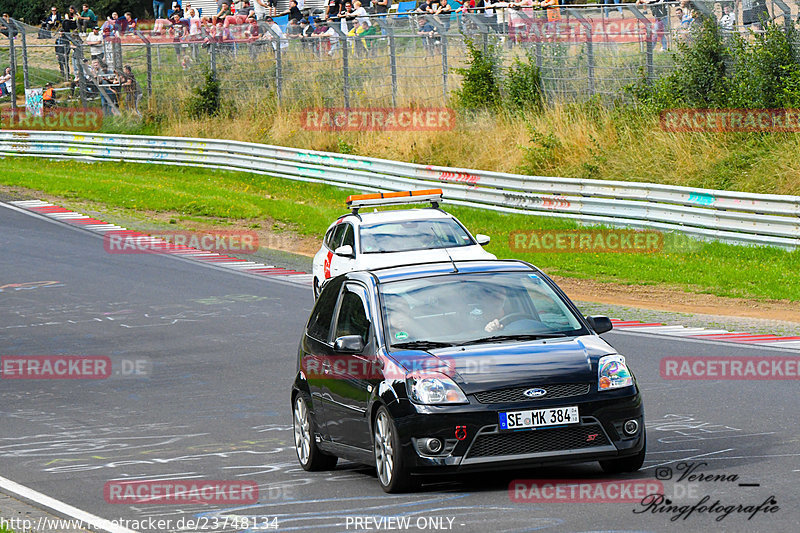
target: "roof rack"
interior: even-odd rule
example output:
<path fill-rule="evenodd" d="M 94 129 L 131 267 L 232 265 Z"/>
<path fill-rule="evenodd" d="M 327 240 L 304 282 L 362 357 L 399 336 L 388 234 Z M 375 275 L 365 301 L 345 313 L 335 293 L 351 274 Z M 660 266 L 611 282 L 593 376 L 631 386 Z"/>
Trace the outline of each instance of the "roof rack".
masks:
<path fill-rule="evenodd" d="M 443 193 L 442 189 L 426 189 L 427 190 L 393 192 L 389 193 L 378 193 L 355 195 L 350 195 L 346 201 L 347 206 L 352 209 L 353 214 L 358 215 L 358 210 L 363 207 L 380 206 L 397 205 L 411 203 L 430 202 L 434 208 L 439 208 L 439 203 L 442 201 Z"/>

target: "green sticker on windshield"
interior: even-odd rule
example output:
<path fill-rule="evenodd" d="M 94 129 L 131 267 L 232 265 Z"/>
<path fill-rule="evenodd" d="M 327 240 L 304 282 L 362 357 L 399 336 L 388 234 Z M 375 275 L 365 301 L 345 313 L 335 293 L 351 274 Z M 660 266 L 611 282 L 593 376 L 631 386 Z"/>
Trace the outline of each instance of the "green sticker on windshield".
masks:
<path fill-rule="evenodd" d="M 398 340 L 402 340 L 407 339 L 409 335 L 405 332 L 404 331 L 400 331 L 395 334 L 395 338 Z"/>

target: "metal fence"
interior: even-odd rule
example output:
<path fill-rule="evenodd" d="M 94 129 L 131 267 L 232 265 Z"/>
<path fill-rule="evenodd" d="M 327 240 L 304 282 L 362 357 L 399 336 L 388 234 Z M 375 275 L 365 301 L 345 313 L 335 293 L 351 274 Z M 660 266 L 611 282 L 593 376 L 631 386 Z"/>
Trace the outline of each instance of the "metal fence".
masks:
<path fill-rule="evenodd" d="M 740 244 L 772 245 L 792 249 L 800 246 L 800 197 L 711 190 L 656 184 L 516 175 L 468 169 L 420 165 L 380 159 L 224 140 L 89 134 L 62 132 L 0 131 L 0 157 L 21 156 L 94 161 L 111 160 L 234 170 L 374 191 L 393 191 L 436 186 L 443 189 L 448 202 L 491 210 L 563 217 L 587 223 L 675 231 L 695 236 Z"/>
<path fill-rule="evenodd" d="M 373 28 L 363 34 L 354 28 L 355 21 L 332 21 L 330 35 L 322 37 L 300 37 L 292 24 L 278 32 L 265 23 L 227 27 L 163 27 L 158 34 L 148 30 L 106 38 L 100 46 L 91 47 L 84 37 L 71 33 L 58 51 L 57 35 L 17 22 L 0 22 L 0 65 L 8 63 L 17 79 L 21 69 L 24 88 L 37 88 L 50 81 L 65 105 L 109 104 L 110 111 L 136 110 L 138 98 L 119 99 L 120 86 L 98 84 L 90 56 L 101 57 L 113 71 L 130 64 L 137 86 L 153 106 L 169 106 L 198 83 L 203 67 L 210 69 L 221 83 L 225 99 L 244 101 L 273 98 L 288 106 L 322 105 L 340 107 L 384 105 L 444 104 L 462 79 L 455 69 L 466 65 L 465 38 L 487 50 L 494 45 L 502 67 L 527 56 L 539 66 L 547 99 L 585 100 L 597 95 L 606 99 L 624 97 L 624 87 L 646 76 L 653 78 L 672 68 L 671 54 L 660 53 L 688 37 L 689 19 L 679 17 L 679 11 L 721 19 L 729 32 L 759 30 L 757 14 L 787 25 L 798 18 L 798 0 L 726 0 L 722 1 L 686 0 L 653 6 L 618 4 L 560 7 L 546 9 L 498 7 L 492 16 L 477 12 L 430 15 L 407 13 L 368 16 Z M 502 78 L 506 69 L 499 68 L 497 74 Z"/>

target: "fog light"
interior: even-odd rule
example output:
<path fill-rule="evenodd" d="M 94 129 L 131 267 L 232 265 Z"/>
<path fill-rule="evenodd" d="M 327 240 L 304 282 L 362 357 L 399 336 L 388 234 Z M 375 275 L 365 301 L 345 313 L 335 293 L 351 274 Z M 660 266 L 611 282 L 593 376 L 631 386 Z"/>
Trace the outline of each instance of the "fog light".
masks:
<path fill-rule="evenodd" d="M 424 454 L 430 455 L 439 453 L 443 448 L 443 444 L 439 439 L 435 438 L 424 438 L 418 440 L 420 451 Z"/>
<path fill-rule="evenodd" d="M 639 429 L 639 425 L 637 420 L 633 419 L 625 422 L 623 429 L 626 435 L 635 435 Z"/>

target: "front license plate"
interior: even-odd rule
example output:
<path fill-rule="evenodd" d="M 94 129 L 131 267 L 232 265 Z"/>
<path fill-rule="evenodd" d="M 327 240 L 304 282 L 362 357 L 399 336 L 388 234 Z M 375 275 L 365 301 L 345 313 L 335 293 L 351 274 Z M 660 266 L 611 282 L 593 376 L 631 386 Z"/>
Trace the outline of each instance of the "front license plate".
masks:
<path fill-rule="evenodd" d="M 556 426 L 579 423 L 578 406 L 564 407 L 523 411 L 503 412 L 499 413 L 499 417 L 500 429 L 509 430 L 539 427 Z"/>

